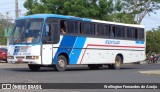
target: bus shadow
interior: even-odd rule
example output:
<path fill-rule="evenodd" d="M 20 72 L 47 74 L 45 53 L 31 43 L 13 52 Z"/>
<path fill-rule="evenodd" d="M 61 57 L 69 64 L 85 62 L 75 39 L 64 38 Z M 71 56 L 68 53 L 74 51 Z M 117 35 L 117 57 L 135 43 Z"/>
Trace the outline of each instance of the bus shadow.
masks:
<path fill-rule="evenodd" d="M 3 70 L 18 72 L 52 72 L 56 70 L 53 69 L 47 69 L 49 68 L 45 69 L 41 69 L 38 71 L 32 71 L 28 68 L 7 68 Z"/>
<path fill-rule="evenodd" d="M 111 71 L 116 71 L 129 70 L 134 70 L 139 68 L 133 68 L 131 67 L 132 68 L 124 67 L 123 67 L 119 70 L 109 69 L 107 66 L 106 68 L 94 69 L 93 70 L 88 68 L 89 67 L 83 67 L 85 68 L 81 67 L 82 68 L 76 67 L 71 67 L 73 68 L 68 68 L 63 72 L 68 72 L 81 71 L 100 71 L 104 70 Z M 53 68 L 42 67 L 39 71 L 30 71 L 30 69 L 28 68 L 5 68 L 4 70 L 10 71 L 23 72 L 59 72 L 57 71 Z"/>
<path fill-rule="evenodd" d="M 65 71 L 99 71 L 103 70 L 112 71 L 116 71 L 115 69 L 104 68 L 96 69 L 88 69 L 90 68 L 86 69 L 79 69 L 76 68 L 72 69 L 68 69 Z M 139 69 L 137 68 L 122 68 L 118 70 L 118 71 L 125 70 L 130 70 Z"/>

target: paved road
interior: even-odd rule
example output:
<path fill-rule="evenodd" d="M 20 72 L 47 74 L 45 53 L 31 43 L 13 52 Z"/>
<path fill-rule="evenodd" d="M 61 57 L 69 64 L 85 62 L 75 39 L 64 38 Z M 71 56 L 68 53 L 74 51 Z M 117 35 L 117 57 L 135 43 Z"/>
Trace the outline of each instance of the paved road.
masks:
<path fill-rule="evenodd" d="M 151 75 L 139 74 L 139 71 L 150 70 L 160 70 L 160 64 L 151 64 L 147 65 L 147 64 L 142 65 L 134 64 L 129 64 L 123 65 L 121 70 L 111 70 L 106 67 L 107 68 L 102 68 L 98 70 L 89 70 L 87 66 L 83 65 L 84 66 L 69 66 L 69 68 L 64 72 L 58 72 L 56 71 L 52 68 L 43 68 L 39 71 L 37 72 L 33 72 L 29 71 L 28 66 L 25 64 L 14 64 L 0 63 L 0 83 L 160 83 L 160 76 L 156 75 Z M 57 90 L 53 89 L 55 90 L 43 90 L 43 92 L 87 92 L 101 92 L 105 91 L 114 92 L 129 92 L 127 91 L 134 92 L 152 92 L 150 91 L 156 92 L 160 92 L 160 90 L 150 90 L 146 89 L 134 90 L 122 89 L 124 90 L 117 89 L 119 90 L 114 89 L 108 90 L 110 89 L 104 90 L 103 89 L 97 90 L 92 90 L 94 89 L 86 90 L 82 89 L 64 90 Z M 17 92 L 21 92 L 23 90 L 14 90 Z M 39 91 L 37 90 L 33 90 L 33 92 Z M 25 90 L 26 92 L 28 91 L 29 92 L 29 90 Z M 5 91 L 7 92 L 7 90 L 2 90 Z M 1 89 L 0 92 L 2 91 Z"/>

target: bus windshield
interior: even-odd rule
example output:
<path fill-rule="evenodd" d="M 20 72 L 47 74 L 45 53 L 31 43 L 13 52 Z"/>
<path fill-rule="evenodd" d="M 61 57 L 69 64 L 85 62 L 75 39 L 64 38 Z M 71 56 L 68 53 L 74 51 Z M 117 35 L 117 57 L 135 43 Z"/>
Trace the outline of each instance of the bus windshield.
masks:
<path fill-rule="evenodd" d="M 29 43 L 36 44 L 40 42 L 42 31 L 43 19 L 29 19 L 25 20 L 27 19 L 24 19 L 20 20 L 16 20 L 15 23 L 14 28 L 11 34 L 10 41 L 9 40 L 10 44 L 18 44 L 27 43 L 27 44 Z"/>

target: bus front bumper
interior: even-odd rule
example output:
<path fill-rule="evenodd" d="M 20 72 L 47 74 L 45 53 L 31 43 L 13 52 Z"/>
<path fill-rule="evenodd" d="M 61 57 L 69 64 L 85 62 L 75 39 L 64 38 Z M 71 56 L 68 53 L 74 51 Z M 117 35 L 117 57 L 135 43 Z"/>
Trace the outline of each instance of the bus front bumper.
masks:
<path fill-rule="evenodd" d="M 9 55 L 7 59 L 8 63 L 14 63 L 12 64 L 18 63 L 22 63 L 35 64 L 41 64 L 41 57 L 39 56 L 34 57 L 36 58 L 27 58 L 27 56 L 22 57 L 24 58 L 19 58 L 18 56 L 14 56 L 12 59 Z M 38 58 L 37 59 L 37 57 L 38 57 Z"/>

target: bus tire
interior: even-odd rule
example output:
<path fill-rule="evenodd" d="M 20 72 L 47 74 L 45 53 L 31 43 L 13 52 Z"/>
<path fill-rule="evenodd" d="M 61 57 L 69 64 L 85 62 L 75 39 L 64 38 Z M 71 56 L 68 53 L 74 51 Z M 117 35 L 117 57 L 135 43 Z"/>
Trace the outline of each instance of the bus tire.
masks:
<path fill-rule="evenodd" d="M 88 64 L 89 69 L 93 70 L 98 69 L 99 69 L 100 65 Z"/>
<path fill-rule="evenodd" d="M 42 66 L 38 65 L 28 64 L 29 69 L 32 71 L 38 71 L 41 67 Z"/>
<path fill-rule="evenodd" d="M 118 54 L 115 59 L 115 63 L 113 64 L 108 64 L 109 69 L 112 69 L 119 70 L 121 66 L 122 62 L 122 59 Z"/>
<path fill-rule="evenodd" d="M 65 56 L 61 55 L 59 57 L 58 55 L 57 61 L 55 67 L 55 68 L 57 71 L 62 72 L 66 70 L 67 66 L 67 60 Z"/>
<path fill-rule="evenodd" d="M 118 54 L 115 59 L 115 63 L 113 65 L 113 69 L 118 70 L 120 69 L 122 63 L 122 59 Z"/>

